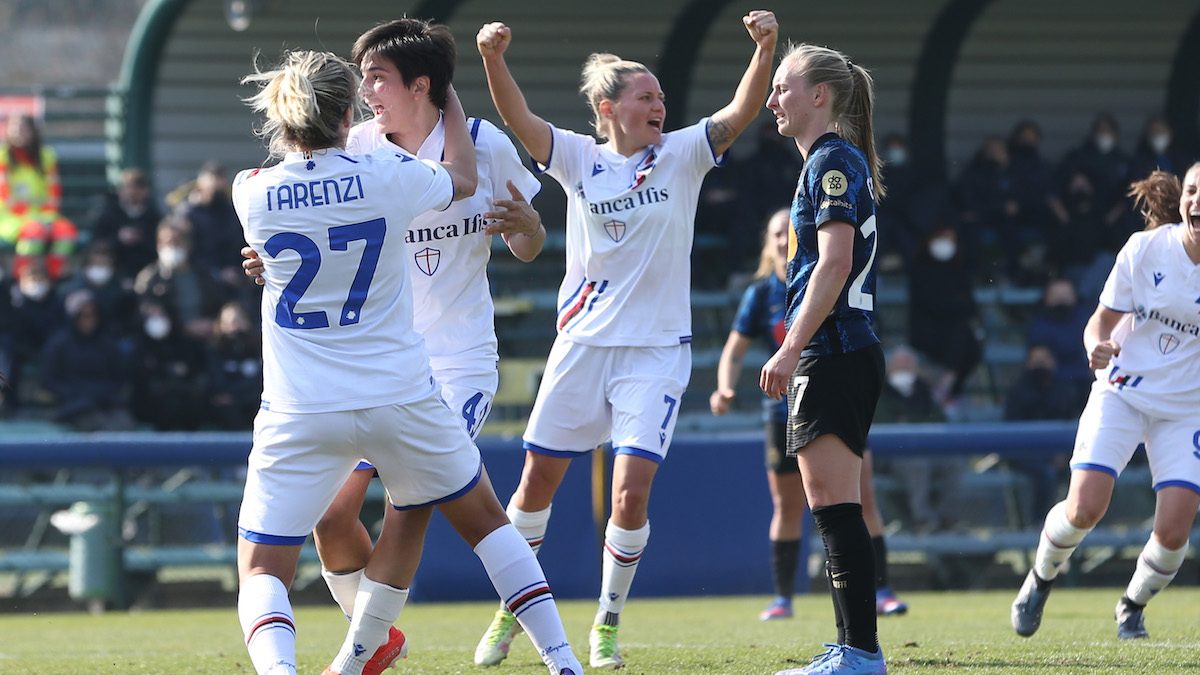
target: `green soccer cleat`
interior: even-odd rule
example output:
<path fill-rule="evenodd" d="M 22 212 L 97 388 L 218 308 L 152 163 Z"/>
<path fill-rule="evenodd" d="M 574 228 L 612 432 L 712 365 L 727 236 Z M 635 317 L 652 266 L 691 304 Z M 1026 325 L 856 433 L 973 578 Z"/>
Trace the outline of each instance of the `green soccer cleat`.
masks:
<path fill-rule="evenodd" d="M 590 667 L 600 669 L 615 669 L 620 668 L 625 664 L 620 654 L 617 639 L 618 626 L 597 624 L 592 627 L 589 635 L 590 657 Z"/>
<path fill-rule="evenodd" d="M 475 652 L 474 659 L 475 665 L 488 666 L 498 665 L 507 657 L 512 641 L 523 629 L 512 613 L 502 606 L 496 613 L 490 625 L 478 644 Z"/>

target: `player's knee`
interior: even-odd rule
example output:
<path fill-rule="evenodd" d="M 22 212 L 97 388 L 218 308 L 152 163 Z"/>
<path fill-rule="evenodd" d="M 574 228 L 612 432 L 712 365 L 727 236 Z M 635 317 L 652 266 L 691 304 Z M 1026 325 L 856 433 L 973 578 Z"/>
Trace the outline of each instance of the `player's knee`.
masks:
<path fill-rule="evenodd" d="M 1091 529 L 1101 520 L 1107 509 L 1107 500 L 1089 499 L 1081 499 L 1073 503 L 1069 503 L 1066 512 L 1069 523 L 1074 527 L 1081 529 Z"/>
<path fill-rule="evenodd" d="M 1156 529 L 1154 533 L 1154 537 L 1163 548 L 1173 551 L 1179 550 L 1188 544 L 1190 531 L 1185 527 L 1168 528 L 1161 531 Z"/>
<path fill-rule="evenodd" d="M 354 523 L 358 521 L 359 516 L 358 512 L 335 502 L 326 511 L 319 520 L 315 528 L 315 532 L 318 537 L 326 539 L 336 538 L 341 533 L 349 531 Z"/>
<path fill-rule="evenodd" d="M 614 490 L 613 499 L 613 512 L 625 516 L 639 516 L 648 512 L 649 490 L 641 487 L 622 487 Z"/>

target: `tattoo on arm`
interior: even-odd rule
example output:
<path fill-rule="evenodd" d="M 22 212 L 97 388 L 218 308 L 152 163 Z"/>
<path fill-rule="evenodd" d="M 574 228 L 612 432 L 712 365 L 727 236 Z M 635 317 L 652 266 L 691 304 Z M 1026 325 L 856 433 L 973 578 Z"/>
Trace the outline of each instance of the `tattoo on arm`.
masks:
<path fill-rule="evenodd" d="M 710 144 L 715 148 L 722 148 L 732 143 L 737 134 L 734 130 L 731 125 L 724 121 L 717 119 L 711 119 L 707 131 Z"/>

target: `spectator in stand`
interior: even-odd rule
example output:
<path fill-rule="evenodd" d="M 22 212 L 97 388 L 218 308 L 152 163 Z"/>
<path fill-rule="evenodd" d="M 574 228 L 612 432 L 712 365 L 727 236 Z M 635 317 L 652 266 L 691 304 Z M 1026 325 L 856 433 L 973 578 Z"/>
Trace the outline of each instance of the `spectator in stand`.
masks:
<path fill-rule="evenodd" d="M 1052 187 L 1052 168 L 1040 154 L 1041 131 L 1036 122 L 1026 119 L 1018 122 L 1008 140 L 1013 195 L 1018 207 L 1015 217 L 1016 230 L 1005 240 L 1012 244 L 1008 250 L 1009 273 L 1013 281 L 1024 284 L 1040 282 L 1044 275 L 1038 259 L 1038 251 L 1056 211 L 1059 210 Z"/>
<path fill-rule="evenodd" d="M 1076 418 L 1085 406 L 1077 390 L 1055 375 L 1059 365 L 1055 358 L 1053 349 L 1045 344 L 1029 343 L 1024 369 L 1007 392 L 1004 405 L 1004 421 L 1066 420 Z M 1030 510 L 1031 514 L 1041 514 L 1056 501 L 1059 484 L 1058 476 L 1066 465 L 1068 454 L 1059 453 L 1044 459 L 1009 460 L 1009 467 L 1029 478 L 1034 492 Z"/>
<path fill-rule="evenodd" d="M 258 298 L 253 286 L 245 285 L 239 258 L 236 254 L 244 244 L 240 223 L 234 210 L 229 192 L 229 180 L 225 167 L 214 161 L 209 161 L 202 166 L 185 200 L 179 205 L 178 213 L 191 224 L 192 253 L 190 261 L 196 272 L 204 277 L 206 283 L 224 300 L 232 299 L 245 291 L 251 293 L 254 300 Z"/>
<path fill-rule="evenodd" d="M 976 328 L 978 313 L 974 298 L 972 277 L 959 249 L 957 229 L 943 217 L 929 232 L 909 274 L 909 343 L 929 360 L 948 370 L 938 387 L 938 398 L 950 408 L 955 408 L 969 376 L 982 360 L 983 350 Z"/>
<path fill-rule="evenodd" d="M 112 242 L 105 240 L 96 240 L 88 248 L 81 265 L 74 275 L 62 284 L 59 293 L 64 298 L 76 291 L 85 289 L 90 292 L 106 329 L 118 338 L 135 334 L 137 327 L 136 320 L 137 312 L 136 299 L 130 287 L 126 287 L 116 273 L 116 262 Z"/>
<path fill-rule="evenodd" d="M 1110 225 L 1117 215 L 1114 209 L 1124 208 L 1124 192 L 1130 169 L 1130 156 L 1119 147 L 1120 131 L 1116 118 L 1109 112 L 1101 112 L 1093 120 L 1087 138 L 1078 146 L 1068 152 L 1059 166 L 1057 183 L 1060 191 L 1070 193 L 1074 174 L 1082 173 L 1091 185 L 1095 206 Z M 1060 212 L 1060 220 L 1066 220 L 1066 212 Z"/>
<path fill-rule="evenodd" d="M 1080 304 L 1075 286 L 1068 278 L 1050 280 L 1045 287 L 1041 306 L 1034 316 L 1028 328 L 1026 341 L 1028 345 L 1044 345 L 1050 349 L 1057 364 L 1054 374 L 1055 379 L 1065 384 L 1071 393 L 1070 400 L 1078 404 L 1078 409 L 1070 417 L 1076 416 L 1081 410 L 1094 377 L 1093 373 L 1087 366 L 1086 355 L 1079 350 L 1079 337 L 1089 318 L 1088 309 Z"/>
<path fill-rule="evenodd" d="M 14 287 L 10 279 L 8 256 L 0 252 L 0 418 L 6 413 L 12 398 L 12 391 L 9 387 L 9 375 L 11 371 L 13 360 L 13 344 L 17 324 L 13 304 Z"/>
<path fill-rule="evenodd" d="M 228 302 L 221 308 L 207 352 L 207 370 L 208 402 L 211 413 L 210 422 L 218 428 L 228 430 L 243 430 L 251 428 L 260 405 L 263 382 L 262 375 L 261 337 L 257 329 L 257 321 L 251 317 L 245 306 L 237 302 Z"/>
<path fill-rule="evenodd" d="M 205 357 L 202 345 L 178 327 L 179 322 L 173 314 L 170 305 L 157 298 L 142 299 L 139 311 L 143 326 L 135 351 L 133 403 L 134 416 L 141 422 L 152 425 L 156 430 L 193 430 L 198 427 L 203 416 Z"/>
<path fill-rule="evenodd" d="M 921 534 L 953 528 L 957 523 L 956 511 L 958 491 L 965 462 L 959 457 L 931 458 L 922 457 L 891 460 L 890 467 L 905 488 L 910 519 L 914 529 Z M 945 422 L 945 416 L 935 399 L 932 387 L 920 372 L 917 352 L 901 344 L 892 350 L 887 361 L 887 377 L 875 415 L 875 423 L 897 423 L 908 424 Z"/>
<path fill-rule="evenodd" d="M 1161 114 L 1153 114 L 1146 119 L 1134 153 L 1129 176 L 1136 177 L 1146 176 L 1155 170 L 1162 170 L 1180 177 L 1191 163 L 1191 159 L 1176 143 L 1169 121 Z M 1135 219 L 1133 229 L 1140 229 L 1145 224 Z"/>
<path fill-rule="evenodd" d="M 129 371 L 124 353 L 112 335 L 104 329 L 104 318 L 91 291 L 80 289 L 67 295 L 63 303 L 70 323 L 50 336 L 42 354 L 40 377 L 43 387 L 54 396 L 57 407 L 53 419 L 78 431 L 131 430 L 135 425 L 128 409 Z"/>
<path fill-rule="evenodd" d="M 156 228 L 157 260 L 146 267 L 137 275 L 134 285 L 134 291 L 141 300 L 154 299 L 168 307 L 170 315 L 179 322 L 179 329 L 198 339 L 205 339 L 211 331 L 211 316 L 215 313 L 206 311 L 208 294 L 206 280 L 193 269 L 190 263 L 191 247 L 190 233 L 187 222 L 177 217 L 168 217 Z"/>
<path fill-rule="evenodd" d="M 1065 276 L 1074 279 L 1084 279 L 1097 265 L 1097 258 L 1106 247 L 1107 241 L 1104 224 L 1105 210 L 1104 198 L 1099 195 L 1087 173 L 1083 169 L 1075 168 L 1066 178 L 1066 183 L 1056 202 L 1058 206 L 1046 232 L 1046 252 L 1047 272 L 1053 276 Z M 1103 260 L 1099 264 L 1104 268 L 1101 275 L 1111 266 L 1111 260 Z"/>
<path fill-rule="evenodd" d="M 132 288 L 134 276 L 156 259 L 155 237 L 157 225 L 163 217 L 152 196 L 150 182 L 145 172 L 138 168 L 127 168 L 121 172 L 120 183 L 116 190 L 107 193 L 99 199 L 88 219 L 94 241 L 108 241 L 114 253 L 116 278 L 127 288 Z"/>
<path fill-rule="evenodd" d="M 1003 138 L 995 135 L 985 140 L 958 178 L 954 190 L 962 226 L 959 237 L 966 250 L 979 252 L 981 278 L 990 281 L 1009 274 L 1010 261 L 1015 268 L 1018 249 L 1015 234 L 1020 207 L 1014 194 L 1008 148 Z M 921 257 L 919 248 L 914 258 Z"/>
<path fill-rule="evenodd" d="M 21 402 L 18 397 L 22 394 L 23 371 L 36 365 L 48 337 L 64 326 L 66 321 L 61 302 L 54 291 L 54 284 L 47 272 L 44 260 L 33 260 L 24 266 L 18 277 L 18 284 L 10 290 L 11 303 L 13 307 L 12 361 L 8 378 L 11 395 L 11 407 L 15 409 Z"/>
<path fill-rule="evenodd" d="M 878 215 L 881 222 L 888 223 L 888 236 L 881 239 L 880 268 L 883 272 L 910 269 L 912 260 L 919 243 L 920 236 L 914 214 L 920 181 L 910 161 L 910 152 L 907 138 L 899 133 L 890 133 L 884 138 L 882 156 L 884 160 L 882 179 L 887 187 L 887 194 L 879 204 Z"/>
<path fill-rule="evenodd" d="M 24 267 L 34 260 L 43 258 L 49 278 L 56 281 L 64 275 L 78 237 L 77 227 L 58 212 L 62 195 L 56 155 L 52 149 L 44 144 L 39 130 L 33 118 L 26 115 L 14 115 L 8 121 L 5 142 L 0 148 L 0 242 L 15 247 L 16 253 L 13 263 L 14 273 L 19 276 Z"/>

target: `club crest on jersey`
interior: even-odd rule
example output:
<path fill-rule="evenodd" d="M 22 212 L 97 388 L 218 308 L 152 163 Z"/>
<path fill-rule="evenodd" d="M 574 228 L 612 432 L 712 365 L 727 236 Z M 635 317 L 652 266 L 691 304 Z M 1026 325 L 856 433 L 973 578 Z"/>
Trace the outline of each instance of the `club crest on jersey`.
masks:
<path fill-rule="evenodd" d="M 616 220 L 611 220 L 603 224 L 603 228 L 610 238 L 615 242 L 620 242 L 624 237 L 626 230 L 626 223 Z"/>
<path fill-rule="evenodd" d="M 414 259 L 418 269 L 427 276 L 432 276 L 438 269 L 440 262 L 441 254 L 439 250 L 427 247 L 414 254 Z"/>
<path fill-rule="evenodd" d="M 1163 355 L 1171 354 L 1181 344 L 1181 340 L 1176 336 L 1169 333 L 1164 333 L 1159 336 L 1158 346 Z"/>
<path fill-rule="evenodd" d="M 832 197 L 836 197 L 845 194 L 848 188 L 848 181 L 845 175 L 840 170 L 833 169 L 825 172 L 821 179 L 821 187 L 823 192 Z"/>

